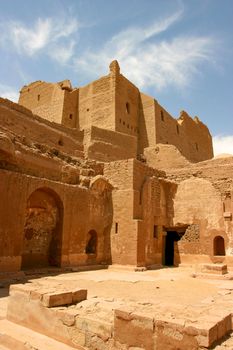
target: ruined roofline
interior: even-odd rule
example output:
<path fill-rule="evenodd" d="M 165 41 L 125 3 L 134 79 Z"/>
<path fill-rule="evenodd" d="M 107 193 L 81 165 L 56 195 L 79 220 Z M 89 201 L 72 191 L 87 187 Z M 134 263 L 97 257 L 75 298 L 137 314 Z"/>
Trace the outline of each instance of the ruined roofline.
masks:
<path fill-rule="evenodd" d="M 110 63 L 108 74 L 101 77 L 84 86 L 73 88 L 70 80 L 65 80 L 55 83 L 37 81 L 22 88 L 20 94 L 19 103 L 28 108 L 34 113 L 45 119 L 61 124 L 73 129 L 81 130 L 85 130 L 93 126 L 97 127 L 106 131 L 109 130 L 122 134 L 132 135 L 136 137 L 139 153 L 142 154 L 145 147 L 152 147 L 158 143 L 174 144 L 188 160 L 195 162 L 206 159 L 212 158 L 213 154 L 211 135 L 207 126 L 200 121 L 198 117 L 191 118 L 186 111 L 181 111 L 178 118 L 174 117 L 153 97 L 147 95 L 142 92 L 120 72 L 120 66 L 116 60 Z M 136 156 L 134 150 L 131 151 L 132 155 Z M 118 156 L 124 158 L 124 155 Z"/>
<path fill-rule="evenodd" d="M 180 125 L 182 125 L 184 121 L 189 120 L 196 124 L 206 128 L 206 129 L 211 137 L 212 137 L 210 132 L 208 126 L 200 120 L 198 116 L 193 116 L 195 117 L 190 116 L 185 110 L 181 110 L 180 113 L 181 114 L 177 117 L 175 117 L 168 112 L 159 102 L 158 100 L 151 96 L 143 92 L 139 91 L 141 95 L 149 99 L 153 99 L 154 103 L 158 104 L 167 114 L 169 117 L 176 121 Z"/>
<path fill-rule="evenodd" d="M 33 120 L 48 127 L 53 129 L 57 129 L 59 131 L 75 137 L 76 136 L 81 134 L 83 138 L 84 131 L 77 130 L 73 128 L 70 128 L 62 124 L 52 121 L 50 121 L 32 112 L 30 109 L 23 106 L 16 102 L 14 102 L 8 99 L 0 97 L 0 107 L 4 106 L 2 107 L 12 110 L 21 114 L 22 114 L 23 119 L 25 117 Z"/>
<path fill-rule="evenodd" d="M 20 90 L 19 92 L 22 93 L 26 91 L 30 91 L 27 89 L 32 89 L 38 87 L 39 85 L 46 84 L 54 86 L 56 86 L 61 89 L 64 90 L 72 91 L 77 89 L 78 88 L 73 88 L 70 80 L 69 79 L 65 79 L 65 80 L 57 82 L 49 82 L 40 80 L 32 82 L 28 84 L 23 86 Z"/>
<path fill-rule="evenodd" d="M 120 76 L 123 78 L 134 87 L 139 91 L 139 93 L 149 98 L 151 98 L 162 107 L 167 114 L 181 125 L 182 124 L 184 120 L 189 118 L 197 124 L 204 126 L 207 130 L 210 135 L 211 135 L 209 130 L 206 124 L 201 121 L 198 116 L 191 117 L 185 110 L 181 110 L 180 113 L 179 117 L 175 117 L 168 112 L 164 107 L 160 105 L 159 101 L 152 96 L 149 95 L 139 90 L 139 88 L 120 72 L 120 68 L 119 64 L 117 60 L 114 60 L 110 63 L 109 68 L 109 73 L 98 78 L 85 85 L 76 87 L 73 88 L 70 80 L 66 79 L 62 81 L 56 82 L 48 82 L 40 80 L 30 83 L 26 85 L 21 88 L 20 93 L 24 92 L 24 91 L 42 84 L 56 85 L 62 89 L 68 90 L 69 91 L 73 91 L 80 88 L 84 88 L 96 82 L 100 79 L 106 77 L 110 75 L 115 76 L 115 77 Z"/>

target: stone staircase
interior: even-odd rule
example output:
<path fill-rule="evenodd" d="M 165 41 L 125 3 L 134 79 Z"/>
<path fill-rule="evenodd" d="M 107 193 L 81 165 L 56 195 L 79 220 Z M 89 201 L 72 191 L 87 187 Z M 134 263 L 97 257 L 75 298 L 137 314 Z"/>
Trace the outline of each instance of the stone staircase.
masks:
<path fill-rule="evenodd" d="M 74 350 L 76 349 L 63 343 L 57 341 L 40 333 L 36 332 L 29 328 L 27 328 L 17 324 L 4 319 L 5 320 L 0 320 L 0 350 L 44 350 Z M 85 348 L 81 346 L 77 349 L 84 350 Z"/>

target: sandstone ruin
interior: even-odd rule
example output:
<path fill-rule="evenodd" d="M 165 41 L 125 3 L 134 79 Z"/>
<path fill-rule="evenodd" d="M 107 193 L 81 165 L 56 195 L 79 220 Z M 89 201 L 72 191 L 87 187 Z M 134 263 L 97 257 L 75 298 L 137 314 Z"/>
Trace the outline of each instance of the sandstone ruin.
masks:
<path fill-rule="evenodd" d="M 191 269 L 197 278 L 217 278 L 227 283 L 231 280 L 233 267 L 233 157 L 213 158 L 212 138 L 208 129 L 196 116 L 193 120 L 184 110 L 176 120 L 153 98 L 142 93 L 135 85 L 122 75 L 117 60 L 110 64 L 109 74 L 83 87 L 73 89 L 69 80 L 56 83 L 37 81 L 21 88 L 19 104 L 0 98 L 0 264 L 1 276 L 39 270 L 56 271 L 75 271 L 101 268 L 120 269 L 140 272 L 168 266 Z M 25 344 L 1 335 L 1 329 L 10 329 L 14 323 L 43 334 L 59 342 L 58 349 L 128 349 L 191 350 L 209 348 L 233 330 L 232 320 L 233 306 L 230 294 L 220 298 L 212 308 L 202 309 L 203 315 L 209 313 L 212 317 L 194 325 L 198 317 L 194 307 L 185 313 L 186 324 L 181 324 L 177 317 L 163 319 L 163 312 L 155 302 L 150 305 L 116 302 L 110 312 L 105 300 L 99 301 L 100 308 L 96 307 L 95 299 L 86 299 L 89 288 L 72 282 L 72 278 L 78 278 L 77 272 L 73 272 L 70 287 L 51 279 L 49 287 L 45 281 L 25 283 L 25 274 L 21 273 L 23 284 L 11 285 L 6 319 L 0 320 L 0 343 L 6 348 L 27 349 Z M 81 304 L 86 311 L 78 312 L 72 307 Z"/>

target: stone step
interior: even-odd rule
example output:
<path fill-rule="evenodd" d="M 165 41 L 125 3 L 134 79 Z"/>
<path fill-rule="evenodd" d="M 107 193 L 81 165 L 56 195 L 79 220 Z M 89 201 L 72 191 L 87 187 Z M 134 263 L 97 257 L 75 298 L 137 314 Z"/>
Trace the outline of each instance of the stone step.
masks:
<path fill-rule="evenodd" d="M 0 332 L 0 350 L 3 349 L 7 349 L 22 350 L 26 350 L 30 349 L 29 344 L 25 343 L 27 342 L 22 342 L 14 338 L 7 334 L 1 334 Z M 36 348 L 31 347 L 32 350 Z"/>
<path fill-rule="evenodd" d="M 85 350 L 85 348 L 81 346 L 78 346 L 75 348 L 72 347 L 41 334 L 29 329 L 14 323 L 7 320 L 0 320 L 0 350 L 10 349 L 19 350 L 59 350 Z"/>

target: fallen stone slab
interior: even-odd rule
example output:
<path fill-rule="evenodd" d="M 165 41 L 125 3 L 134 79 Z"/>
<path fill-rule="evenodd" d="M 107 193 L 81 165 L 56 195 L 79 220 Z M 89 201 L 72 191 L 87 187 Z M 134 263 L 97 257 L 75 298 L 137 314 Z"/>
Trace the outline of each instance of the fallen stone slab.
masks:
<path fill-rule="evenodd" d="M 12 296 L 16 294 L 23 295 L 27 298 L 31 300 L 39 300 L 43 306 L 50 308 L 52 307 L 63 306 L 74 304 L 82 301 L 87 299 L 87 289 L 82 289 L 76 288 L 78 289 L 67 290 L 61 289 L 54 287 L 42 287 L 28 283 L 25 284 L 18 284 L 10 286 L 10 295 Z"/>
<path fill-rule="evenodd" d="M 41 302 L 43 306 L 48 307 L 54 307 L 59 306 L 68 305 L 72 304 L 72 292 L 54 292 L 52 293 L 48 293 L 43 295 Z"/>

